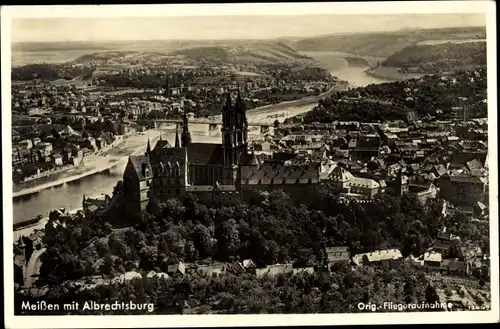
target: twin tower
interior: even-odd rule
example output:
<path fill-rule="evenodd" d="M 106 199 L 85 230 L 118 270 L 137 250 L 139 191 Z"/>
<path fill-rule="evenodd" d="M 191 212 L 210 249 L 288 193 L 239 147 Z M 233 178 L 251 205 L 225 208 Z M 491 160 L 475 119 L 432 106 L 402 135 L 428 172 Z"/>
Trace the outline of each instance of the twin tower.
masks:
<path fill-rule="evenodd" d="M 231 168 L 240 164 L 240 159 L 242 155 L 247 154 L 248 150 L 248 123 L 246 115 L 246 107 L 241 95 L 239 87 L 234 105 L 231 97 L 231 93 L 227 93 L 225 105 L 222 110 L 222 126 L 221 133 L 222 137 L 223 161 L 224 167 Z M 189 131 L 187 114 L 184 110 L 183 117 L 182 133 L 179 142 L 179 135 L 176 131 L 175 147 L 188 147 L 191 142 L 191 136 Z"/>

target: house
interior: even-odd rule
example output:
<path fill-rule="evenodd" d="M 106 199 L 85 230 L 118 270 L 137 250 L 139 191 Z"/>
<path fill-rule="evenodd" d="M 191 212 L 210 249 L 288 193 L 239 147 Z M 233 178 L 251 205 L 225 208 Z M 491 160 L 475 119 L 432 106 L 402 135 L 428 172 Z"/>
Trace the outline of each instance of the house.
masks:
<path fill-rule="evenodd" d="M 444 259 L 441 264 L 440 271 L 440 272 L 444 274 L 459 275 L 468 275 L 469 271 L 469 267 L 467 263 L 463 261 L 459 261 L 455 259 Z"/>
<path fill-rule="evenodd" d="M 33 146 L 33 142 L 31 140 L 27 139 L 25 140 L 23 140 L 18 143 L 19 147 L 23 149 L 28 150 L 32 148 Z"/>
<path fill-rule="evenodd" d="M 246 259 L 241 262 L 242 267 L 244 268 L 247 273 L 251 273 L 255 274 L 256 272 L 257 267 L 255 263 L 250 259 Z"/>
<path fill-rule="evenodd" d="M 62 158 L 61 154 L 57 153 L 52 156 L 54 164 L 57 166 L 62 166 L 63 164 L 63 156 Z"/>
<path fill-rule="evenodd" d="M 130 281 L 136 278 L 142 278 L 142 276 L 140 273 L 133 271 L 129 271 L 131 272 L 127 272 L 117 277 L 112 280 L 113 283 L 123 283 L 127 281 Z"/>
<path fill-rule="evenodd" d="M 372 134 L 367 135 L 361 136 L 356 139 L 355 144 L 353 151 L 353 155 L 354 159 L 364 160 L 368 160 L 373 157 L 378 158 L 380 154 L 379 152 L 381 144 L 380 135 Z"/>
<path fill-rule="evenodd" d="M 379 193 L 381 188 L 380 184 L 376 181 L 372 179 L 367 178 L 357 177 L 353 175 L 347 170 L 340 166 L 337 166 L 332 170 L 330 175 L 326 179 L 327 182 L 333 184 L 338 188 L 344 193 L 349 193 L 362 195 L 370 198 L 374 196 Z"/>
<path fill-rule="evenodd" d="M 197 270 L 198 272 L 207 276 L 212 276 L 216 275 L 217 276 L 221 274 L 225 274 L 227 269 L 227 265 L 226 264 L 218 263 L 219 264 L 205 265 L 200 265 Z"/>
<path fill-rule="evenodd" d="M 483 203 L 479 201 L 475 204 L 474 208 L 474 212 L 473 213 L 475 217 L 480 217 L 488 215 L 488 207 Z"/>
<path fill-rule="evenodd" d="M 367 265 L 379 264 L 384 262 L 388 262 L 392 264 L 397 264 L 402 260 L 402 256 L 401 252 L 397 249 L 389 249 L 387 250 L 381 250 L 368 253 L 360 254 L 353 256 L 353 263 L 358 266 Z"/>
<path fill-rule="evenodd" d="M 302 274 L 307 273 L 312 275 L 315 272 L 314 267 L 304 267 L 302 268 L 297 268 L 293 269 L 293 275 Z"/>
<path fill-rule="evenodd" d="M 326 260 L 329 271 L 333 265 L 342 263 L 345 264 L 349 264 L 350 259 L 350 255 L 349 248 L 347 247 L 342 246 L 338 247 L 330 247 L 326 248 L 326 250 L 327 260 Z"/>
<path fill-rule="evenodd" d="M 477 267 L 481 267 L 482 265 L 482 261 L 484 257 L 484 254 L 480 246 L 475 243 L 468 241 L 461 246 L 459 250 L 460 252 L 459 259 L 465 261 L 473 266 Z"/>
<path fill-rule="evenodd" d="M 186 269 L 185 264 L 181 261 L 175 264 L 168 265 L 167 269 L 167 273 L 170 277 L 179 276 L 184 276 L 186 273 Z"/>
<path fill-rule="evenodd" d="M 156 272 L 152 270 L 147 275 L 148 278 L 152 278 L 155 277 L 163 279 L 169 279 L 169 275 L 163 272 Z"/>
<path fill-rule="evenodd" d="M 484 201 L 486 190 L 486 180 L 482 177 L 473 176 L 465 172 L 453 172 L 452 173 L 443 175 L 439 180 L 440 192 L 440 197 L 448 201 L 457 206 L 471 206 L 471 207 L 479 201 Z"/>
<path fill-rule="evenodd" d="M 424 265 L 428 267 L 430 269 L 434 269 L 439 270 L 441 266 L 442 258 L 442 257 L 441 253 L 433 251 L 429 251 L 425 253 L 424 253 L 423 257 Z"/>
<path fill-rule="evenodd" d="M 290 264 L 277 264 L 268 266 L 262 269 L 256 269 L 256 273 L 257 277 L 271 276 L 275 276 L 281 274 L 292 274 L 293 272 L 293 264 L 289 263 Z"/>

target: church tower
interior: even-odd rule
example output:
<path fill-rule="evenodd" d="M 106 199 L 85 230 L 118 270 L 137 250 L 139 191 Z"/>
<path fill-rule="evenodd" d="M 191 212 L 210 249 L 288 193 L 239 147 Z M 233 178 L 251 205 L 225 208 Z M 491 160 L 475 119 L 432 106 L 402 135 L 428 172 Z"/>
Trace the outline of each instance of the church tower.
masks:
<path fill-rule="evenodd" d="M 224 165 L 228 168 L 239 165 L 240 156 L 248 151 L 248 125 L 246 117 L 245 106 L 241 97 L 239 89 L 235 105 L 233 108 L 231 97 L 229 93 L 227 95 L 226 105 L 224 107 L 222 113 L 223 120 L 222 135 L 223 140 L 222 140 L 224 152 Z"/>
<path fill-rule="evenodd" d="M 175 148 L 179 148 L 180 146 L 179 133 L 179 129 L 177 124 L 176 128 L 175 143 Z"/>
<path fill-rule="evenodd" d="M 222 133 L 222 139 L 224 159 L 224 175 L 223 184 L 228 185 L 234 185 L 238 180 L 238 170 L 240 163 L 240 158 L 248 152 L 248 126 L 244 102 L 243 102 L 239 88 L 235 104 L 233 106 L 230 93 L 228 92 L 225 106 L 222 111 L 223 122 Z"/>
<path fill-rule="evenodd" d="M 235 120 L 234 110 L 232 104 L 231 96 L 229 92 L 228 92 L 225 106 L 223 107 L 222 114 L 223 123 L 221 131 L 222 133 L 222 140 L 224 159 L 223 158 L 224 167 L 229 168 L 236 164 L 235 155 L 235 138 L 234 134 Z"/>
<path fill-rule="evenodd" d="M 241 96 L 240 88 L 238 86 L 238 91 L 235 109 L 237 120 L 237 139 L 241 154 L 248 152 L 248 123 L 246 115 L 246 107 L 244 102 Z"/>
<path fill-rule="evenodd" d="M 183 118 L 183 130 L 181 138 L 182 143 L 182 147 L 188 147 L 188 146 L 191 142 L 191 135 L 189 131 L 187 113 L 184 107 Z"/>

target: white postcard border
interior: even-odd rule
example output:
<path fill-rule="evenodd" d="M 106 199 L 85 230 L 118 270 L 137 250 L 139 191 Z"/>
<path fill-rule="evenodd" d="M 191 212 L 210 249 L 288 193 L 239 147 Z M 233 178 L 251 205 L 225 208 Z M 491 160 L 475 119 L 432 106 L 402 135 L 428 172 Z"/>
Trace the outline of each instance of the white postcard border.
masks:
<path fill-rule="evenodd" d="M 264 326 L 355 324 L 435 323 L 475 323 L 496 322 L 499 318 L 498 237 L 498 168 L 496 119 L 497 121 L 496 54 L 496 22 L 494 1 L 428 1 L 421 2 L 282 3 L 266 4 L 157 5 L 99 6 L 19 6 L 2 7 L 1 18 L 2 118 L 3 182 L 4 274 L 4 294 L 5 322 L 7 328 L 48 328 L 133 327 L 154 326 L 167 327 Z M 11 51 L 10 47 L 12 18 L 85 17 L 121 17 L 247 15 L 262 15 L 262 13 L 278 15 L 331 14 L 410 14 L 425 13 L 429 14 L 458 13 L 485 13 L 487 18 L 487 43 L 488 101 L 489 135 L 490 213 L 491 295 L 491 312 L 466 312 L 358 314 L 270 315 L 179 315 L 113 316 L 76 316 L 72 317 L 50 316 L 14 316 L 12 247 L 13 241 L 11 221 L 6 219 L 12 218 L 11 117 Z"/>

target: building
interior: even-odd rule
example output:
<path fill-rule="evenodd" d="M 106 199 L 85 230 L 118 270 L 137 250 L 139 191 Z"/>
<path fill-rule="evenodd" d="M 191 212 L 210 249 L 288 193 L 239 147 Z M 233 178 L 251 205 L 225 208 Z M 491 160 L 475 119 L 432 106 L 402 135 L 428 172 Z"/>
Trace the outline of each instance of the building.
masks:
<path fill-rule="evenodd" d="M 428 267 L 427 268 L 431 269 L 440 270 L 442 260 L 442 256 L 441 253 L 433 251 L 429 251 L 429 252 L 424 253 L 423 257 L 424 265 Z"/>
<path fill-rule="evenodd" d="M 440 189 L 440 197 L 448 201 L 457 206 L 472 207 L 479 201 L 483 202 L 485 198 L 487 185 L 485 179 L 482 177 L 473 176 L 466 173 L 452 173 L 441 176 L 439 183 Z"/>
<path fill-rule="evenodd" d="M 342 247 L 329 247 L 325 249 L 327 258 L 326 261 L 329 271 L 333 265 L 338 264 L 349 264 L 350 260 L 350 254 L 349 249 L 350 248 L 341 246 Z"/>
<path fill-rule="evenodd" d="M 355 144 L 353 151 L 353 158 L 356 160 L 360 160 L 369 161 L 372 157 L 378 158 L 380 154 L 380 149 L 381 143 L 380 136 L 375 134 L 360 136 L 356 139 Z"/>
<path fill-rule="evenodd" d="M 132 213 L 145 209 L 150 199 L 164 200 L 173 197 L 182 198 L 191 193 L 206 201 L 226 203 L 236 203 L 255 189 L 269 190 L 279 188 L 297 192 L 301 195 L 307 194 L 307 188 L 319 182 L 319 164 L 310 163 L 305 165 L 265 164 L 261 156 L 248 152 L 248 125 L 245 106 L 239 90 L 234 105 L 229 92 L 222 113 L 222 144 L 192 142 L 188 124 L 188 118 L 185 110 L 183 115 L 182 132 L 179 138 L 179 128 L 176 133 L 175 143 L 173 147 L 168 141 L 159 141 L 152 150 L 148 141 L 146 155 L 130 156 L 123 177 L 125 198 L 127 206 Z"/>
<path fill-rule="evenodd" d="M 326 181 L 330 183 L 335 185 L 343 193 L 359 195 L 366 197 L 371 198 L 381 192 L 381 187 L 380 183 L 372 179 L 359 177 L 353 175 L 347 170 L 340 166 L 336 166 L 333 170 L 329 176 Z"/>
<path fill-rule="evenodd" d="M 403 260 L 401 252 L 397 249 L 390 249 L 388 250 L 381 250 L 368 253 L 360 254 L 353 256 L 353 263 L 358 266 L 366 265 L 379 264 L 385 262 L 392 264 L 398 264 Z"/>

